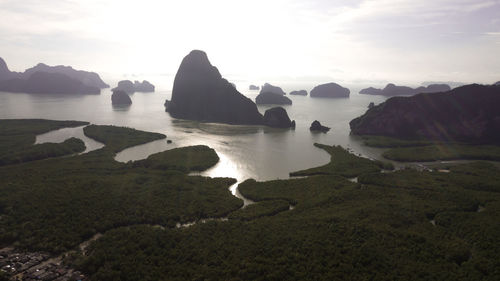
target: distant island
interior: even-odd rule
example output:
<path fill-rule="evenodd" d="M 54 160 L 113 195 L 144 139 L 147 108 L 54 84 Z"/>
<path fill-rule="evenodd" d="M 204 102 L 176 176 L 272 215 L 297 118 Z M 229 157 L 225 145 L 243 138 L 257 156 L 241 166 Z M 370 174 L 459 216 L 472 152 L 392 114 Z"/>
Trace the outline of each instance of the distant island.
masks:
<path fill-rule="evenodd" d="M 460 87 L 446 92 L 418 94 L 410 97 L 393 97 L 382 103 L 371 108 L 363 115 L 350 122 L 351 132 L 356 135 L 376 135 L 403 138 L 429 139 L 435 141 L 443 141 L 483 143 L 500 143 L 500 111 L 497 107 L 500 103 L 500 88 L 495 86 L 488 86 L 473 84 Z"/>
<path fill-rule="evenodd" d="M 261 88 L 258 86 L 254 85 L 250 85 L 249 88 L 249 90 L 258 90 Z"/>
<path fill-rule="evenodd" d="M 45 94 L 100 94 L 100 89 L 110 87 L 106 85 L 96 73 L 76 70 L 68 66 L 49 66 L 41 63 L 34 67 L 29 69 L 22 73 L 18 72 L 13 72 L 9 70 L 4 60 L 0 57 L 0 91 L 22 93 Z"/>
<path fill-rule="evenodd" d="M 292 100 L 285 96 L 278 94 L 270 92 L 261 92 L 256 98 L 255 100 L 256 104 L 271 104 L 286 105 L 290 105 L 292 104 Z"/>
<path fill-rule="evenodd" d="M 216 67 L 212 66 L 205 52 L 198 50 L 193 50 L 184 58 L 175 77 L 172 93 L 172 99 L 165 102 L 165 108 L 173 118 L 177 118 L 210 122 L 215 122 L 233 124 L 240 124 L 259 125 L 263 124 L 263 117 L 259 112 L 255 103 L 250 99 L 246 97 L 239 92 L 225 79 L 221 75 Z"/>
<path fill-rule="evenodd" d="M 261 93 L 267 92 L 274 93 L 280 95 L 286 95 L 286 93 L 282 90 L 283 89 L 277 86 L 274 86 L 268 83 L 265 83 L 261 88 L 260 94 Z"/>
<path fill-rule="evenodd" d="M 141 82 L 137 81 L 137 80 L 133 82 L 129 80 L 121 80 L 123 81 L 119 81 L 117 87 L 112 90 L 118 90 L 123 91 L 130 94 L 136 92 L 154 92 L 155 90 L 155 86 L 149 82 L 145 80 Z"/>
<path fill-rule="evenodd" d="M 445 92 L 451 90 L 450 86 L 446 84 L 431 84 L 427 86 L 422 86 L 417 88 L 413 88 L 405 86 L 398 86 L 389 82 L 384 89 L 379 89 L 371 87 L 363 89 L 358 93 L 363 94 L 372 95 L 395 96 L 407 96 L 414 95 L 420 93 L 424 93 Z"/>
<path fill-rule="evenodd" d="M 308 94 L 306 90 L 299 90 L 297 91 L 293 91 L 288 94 L 293 95 L 307 96 L 307 94 Z"/>
<path fill-rule="evenodd" d="M 329 83 L 325 84 L 322 84 L 317 86 L 312 89 L 310 93 L 310 97 L 332 98 L 344 98 L 349 97 L 350 91 L 349 89 L 343 87 L 338 84 L 334 83 Z"/>

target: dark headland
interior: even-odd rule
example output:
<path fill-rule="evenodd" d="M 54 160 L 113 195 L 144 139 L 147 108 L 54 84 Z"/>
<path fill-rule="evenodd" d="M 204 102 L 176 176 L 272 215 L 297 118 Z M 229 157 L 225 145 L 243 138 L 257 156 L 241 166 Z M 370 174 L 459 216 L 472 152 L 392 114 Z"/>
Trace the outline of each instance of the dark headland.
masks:
<path fill-rule="evenodd" d="M 451 90 L 450 86 L 446 84 L 431 84 L 427 86 L 422 86 L 417 88 L 413 88 L 405 86 L 398 86 L 389 82 L 384 89 L 379 89 L 371 87 L 363 89 L 358 93 L 363 94 L 372 95 L 395 96 L 407 96 L 414 95 L 420 93 L 424 93 L 445 92 Z"/>
<path fill-rule="evenodd" d="M 9 70 L 4 60 L 0 57 L 0 91 L 28 93 L 41 94 L 100 94 L 100 89 L 110 87 L 102 81 L 98 74 L 91 72 L 76 70 L 69 66 L 49 66 L 42 63 L 28 69 L 24 72 L 13 72 Z"/>
<path fill-rule="evenodd" d="M 351 132 L 357 135 L 377 135 L 401 138 L 423 138 L 438 141 L 456 141 L 480 143 L 500 143 L 500 111 L 498 107 L 500 103 L 500 87 L 474 84 L 460 87 L 447 92 L 418 94 L 410 97 L 393 97 L 382 103 L 371 108 L 363 115 L 350 122 Z"/>

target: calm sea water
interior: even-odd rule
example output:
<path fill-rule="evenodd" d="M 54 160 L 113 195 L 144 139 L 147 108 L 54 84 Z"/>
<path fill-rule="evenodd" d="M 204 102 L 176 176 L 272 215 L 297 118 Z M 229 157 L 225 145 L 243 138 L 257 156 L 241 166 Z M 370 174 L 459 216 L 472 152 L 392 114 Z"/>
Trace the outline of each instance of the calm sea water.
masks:
<path fill-rule="evenodd" d="M 316 142 L 331 145 L 336 144 L 351 149 L 363 156 L 380 159 L 380 150 L 363 146 L 359 139 L 349 135 L 349 121 L 365 112 L 370 101 L 377 104 L 385 100 L 385 97 L 361 95 L 352 90 L 350 98 L 334 99 L 323 99 L 298 96 L 287 96 L 293 100 L 293 105 L 285 107 L 291 119 L 296 121 L 296 130 L 275 129 L 257 126 L 236 126 L 220 124 L 202 123 L 171 118 L 164 110 L 163 102 L 171 96 L 171 91 L 161 91 L 154 93 L 136 93 L 131 95 L 133 103 L 129 108 L 114 108 L 111 104 L 110 89 L 102 91 L 101 95 L 71 96 L 36 95 L 0 92 L 0 118 L 39 118 L 59 120 L 77 120 L 88 121 L 94 124 L 126 126 L 142 130 L 164 133 L 173 143 L 168 145 L 165 139 L 125 150 L 117 155 L 116 160 L 125 161 L 142 159 L 153 153 L 177 147 L 201 144 L 207 145 L 215 149 L 221 159 L 220 163 L 202 174 L 210 176 L 236 177 L 239 181 L 249 178 L 264 180 L 287 178 L 290 172 L 325 164 L 329 161 L 329 155 L 312 145 Z M 100 147 L 99 143 L 84 137 L 81 132 L 81 128 L 66 129 L 39 137 L 36 142 L 59 142 L 70 136 L 82 137 L 91 150 Z M 309 132 L 309 126 L 313 120 L 318 120 L 324 125 L 332 128 L 327 134 Z M 245 95 L 254 100 L 259 91 L 239 90 Z M 261 113 L 273 106 L 258 106 Z"/>

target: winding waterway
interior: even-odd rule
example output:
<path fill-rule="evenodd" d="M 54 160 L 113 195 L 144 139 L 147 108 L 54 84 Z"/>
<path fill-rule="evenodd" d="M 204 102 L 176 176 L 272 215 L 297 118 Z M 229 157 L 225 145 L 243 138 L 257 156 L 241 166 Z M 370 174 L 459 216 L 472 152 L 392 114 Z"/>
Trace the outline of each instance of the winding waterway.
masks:
<path fill-rule="evenodd" d="M 164 111 L 163 102 L 171 96 L 171 91 L 161 91 L 154 93 L 136 93 L 131 95 L 133 103 L 129 108 L 114 108 L 111 104 L 111 93 L 109 89 L 104 91 L 99 95 L 71 96 L 49 95 L 36 95 L 0 92 L 0 118 L 39 118 L 59 120 L 79 120 L 101 125 L 112 125 L 123 126 L 165 134 L 172 143 L 161 140 L 127 149 L 117 154 L 116 160 L 124 162 L 147 158 L 150 154 L 177 147 L 204 144 L 215 149 L 221 160 L 216 166 L 202 173 L 207 176 L 235 177 L 239 182 L 252 177 L 258 181 L 288 178 L 290 172 L 326 164 L 330 155 L 312 145 L 317 142 L 331 145 L 335 144 L 352 149 L 355 153 L 372 158 L 380 158 L 381 150 L 363 146 L 359 139 L 349 135 L 349 121 L 365 112 L 370 102 L 380 103 L 385 97 L 361 95 L 353 91 L 350 98 L 334 99 L 322 99 L 299 96 L 289 96 L 293 101 L 293 105 L 285 107 L 291 119 L 295 119 L 298 127 L 294 130 L 275 129 L 259 126 L 239 126 L 180 120 L 171 117 Z M 60 142 L 72 136 L 80 138 L 86 143 L 87 151 L 100 148 L 101 144 L 85 137 L 80 128 L 68 128 L 38 136 L 37 143 L 46 142 Z M 323 124 L 332 128 L 327 134 L 309 132 L 309 126 L 313 120 L 318 120 Z M 253 99 L 259 92 L 241 90 L 242 93 Z M 262 113 L 271 106 L 258 106 Z"/>

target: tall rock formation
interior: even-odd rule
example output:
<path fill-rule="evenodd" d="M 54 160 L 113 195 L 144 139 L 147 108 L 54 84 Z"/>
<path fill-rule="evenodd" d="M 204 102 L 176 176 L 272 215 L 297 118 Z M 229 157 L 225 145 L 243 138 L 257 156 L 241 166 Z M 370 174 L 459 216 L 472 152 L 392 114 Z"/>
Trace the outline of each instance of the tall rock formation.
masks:
<path fill-rule="evenodd" d="M 223 79 L 217 68 L 211 65 L 205 52 L 197 50 L 193 50 L 184 58 L 175 77 L 172 93 L 172 100 L 165 103 L 166 109 L 172 117 L 185 119 L 233 124 L 262 124 L 264 118 L 259 112 L 254 102 L 240 93 L 225 79 Z"/>
<path fill-rule="evenodd" d="M 268 83 L 265 83 L 261 88 L 260 94 L 261 93 L 268 92 L 280 95 L 286 95 L 286 93 L 282 90 L 283 89 L 277 86 L 274 86 Z"/>
<path fill-rule="evenodd" d="M 285 109 L 281 107 L 275 107 L 265 111 L 264 118 L 264 125 L 271 127 L 278 128 L 295 128 L 295 121 L 291 121 Z"/>
<path fill-rule="evenodd" d="M 113 93 L 111 97 L 112 103 L 112 105 L 119 106 L 125 106 L 133 104 L 131 99 L 128 95 L 127 92 L 120 90 L 113 90 Z"/>

